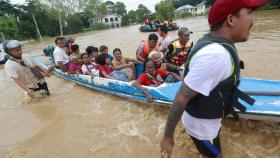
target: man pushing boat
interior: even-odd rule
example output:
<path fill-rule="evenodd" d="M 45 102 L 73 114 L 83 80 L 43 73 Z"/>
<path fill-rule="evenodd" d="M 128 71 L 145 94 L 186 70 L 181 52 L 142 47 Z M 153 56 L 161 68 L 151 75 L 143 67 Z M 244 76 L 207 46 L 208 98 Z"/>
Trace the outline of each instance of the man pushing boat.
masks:
<path fill-rule="evenodd" d="M 188 56 L 185 71 L 185 78 L 176 96 L 169 113 L 164 134 L 160 144 L 162 157 L 171 157 L 172 149 L 174 144 L 173 135 L 178 122 L 181 118 L 187 133 L 190 137 L 198 150 L 204 157 L 215 158 L 221 158 L 222 154 L 219 134 L 221 130 L 221 124 L 222 118 L 231 113 L 238 120 L 238 116 L 233 108 L 238 108 L 241 112 L 246 109 L 238 102 L 238 98 L 240 98 L 249 104 L 253 104 L 254 101 L 247 95 L 238 89 L 240 70 L 240 61 L 234 43 L 247 41 L 250 29 L 252 27 L 254 19 L 253 11 L 260 6 L 268 2 L 268 0 L 217 0 L 213 5 L 209 11 L 208 20 L 210 27 L 210 32 L 199 40 Z"/>

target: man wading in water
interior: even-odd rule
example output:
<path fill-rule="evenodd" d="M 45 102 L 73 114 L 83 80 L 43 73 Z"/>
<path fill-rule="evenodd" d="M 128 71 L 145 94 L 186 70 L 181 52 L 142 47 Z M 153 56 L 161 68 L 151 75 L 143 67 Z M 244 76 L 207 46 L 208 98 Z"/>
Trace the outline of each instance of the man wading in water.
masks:
<path fill-rule="evenodd" d="M 258 7 L 268 2 L 268 0 L 217 0 L 211 8 L 208 16 L 208 20 L 210 27 L 210 33 L 199 40 L 188 56 L 185 72 L 185 78 L 177 94 L 169 113 L 164 134 L 160 144 L 162 157 L 171 157 L 172 150 L 174 143 L 173 135 L 178 122 L 180 118 L 188 134 L 198 150 L 204 157 L 215 158 L 221 158 L 222 154 L 220 144 L 219 134 L 221 129 L 221 124 L 222 118 L 228 114 L 233 114 L 237 120 L 238 116 L 232 107 L 237 108 L 242 111 L 246 110 L 238 101 L 239 98 L 252 105 L 254 101 L 249 96 L 237 89 L 239 79 L 240 67 L 242 68 L 235 48 L 234 43 L 247 41 L 249 35 L 249 31 L 252 26 L 254 19 L 252 12 Z"/>

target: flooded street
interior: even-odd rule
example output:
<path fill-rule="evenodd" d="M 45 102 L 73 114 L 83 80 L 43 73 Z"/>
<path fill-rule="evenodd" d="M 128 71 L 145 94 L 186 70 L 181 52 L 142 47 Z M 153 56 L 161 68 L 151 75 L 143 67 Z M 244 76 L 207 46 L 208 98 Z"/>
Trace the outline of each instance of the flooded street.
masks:
<path fill-rule="evenodd" d="M 0 114 L 0 158 L 127 158 L 160 158 L 159 143 L 162 136 L 167 116 L 168 109 L 160 107 L 149 107 L 143 103 L 136 102 L 91 90 L 51 75 L 47 80 L 52 96 L 44 99 L 34 99 L 30 105 L 23 106 L 22 101 L 24 96 L 21 89 L 5 74 L 4 70 L 0 68 L 0 87 L 1 91 Z M 245 61 L 245 69 L 242 73 L 242 77 L 252 77 L 256 78 L 280 80 L 280 10 L 264 11 L 256 13 L 257 18 L 251 32 L 249 42 L 236 44 L 241 59 Z M 226 118 L 221 133 L 221 140 L 224 157 L 229 158 L 260 158 L 264 157 L 275 158 L 280 158 L 280 124 L 271 122 L 242 120 L 238 122 Z M 86 33 L 77 37 L 76 42 L 80 47 L 82 53 L 88 45 L 100 46 L 102 44 L 108 45 L 110 53 L 115 48 L 120 48 L 125 56 L 135 57 L 136 50 L 140 41 L 147 38 L 150 33 L 141 33 L 138 29 L 139 25 L 106 30 L 96 32 Z M 175 135 L 175 146 L 173 153 L 173 158 L 199 158 L 198 152 L 185 133 L 180 122 Z M 209 30 L 206 17 L 197 17 L 193 18 L 174 21 L 180 26 L 186 26 L 195 33 L 190 36 L 195 42 Z M 24 46 L 24 52 L 34 54 L 40 54 L 49 43 L 53 43 L 53 39 L 42 43 L 29 44 Z M 177 32 L 173 31 L 168 33 L 174 40 L 177 36 Z"/>

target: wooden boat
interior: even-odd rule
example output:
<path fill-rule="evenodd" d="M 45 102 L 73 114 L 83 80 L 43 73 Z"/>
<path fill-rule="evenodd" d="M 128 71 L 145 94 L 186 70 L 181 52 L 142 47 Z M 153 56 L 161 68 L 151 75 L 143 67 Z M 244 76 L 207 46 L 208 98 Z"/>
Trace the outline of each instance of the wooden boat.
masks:
<path fill-rule="evenodd" d="M 240 118 L 247 118 L 257 120 L 261 120 L 280 121 L 280 81 L 264 80 L 248 78 L 242 78 L 239 86 L 241 90 L 245 91 L 256 100 L 255 104 L 252 106 L 244 103 L 247 109 L 245 113 L 240 113 Z M 56 69 L 52 72 L 57 76 L 70 81 L 89 88 L 95 90 L 119 96 L 130 99 L 139 101 L 146 102 L 146 98 L 144 94 L 132 86 L 132 83 L 97 77 L 92 78 L 91 76 L 85 75 L 76 75 L 76 74 L 69 76 L 58 69 Z M 165 83 L 157 87 L 151 87 L 143 86 L 149 93 L 153 95 L 153 103 L 167 106 L 171 106 L 173 100 L 182 82 L 176 83 Z M 41 61 L 39 56 L 33 57 L 33 59 L 43 67 L 47 68 L 48 64 Z"/>

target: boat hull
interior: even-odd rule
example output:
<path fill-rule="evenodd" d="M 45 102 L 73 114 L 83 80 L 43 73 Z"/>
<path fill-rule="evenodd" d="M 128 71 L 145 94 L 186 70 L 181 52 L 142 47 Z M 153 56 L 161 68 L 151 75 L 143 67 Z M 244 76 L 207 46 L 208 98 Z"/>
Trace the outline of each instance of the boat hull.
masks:
<path fill-rule="evenodd" d="M 255 92 L 251 95 L 256 101 L 253 106 L 247 104 L 243 102 L 247 109 L 245 113 L 240 115 L 242 117 L 257 120 L 262 120 L 264 119 L 274 121 L 280 121 L 280 82 L 278 81 L 264 80 L 248 78 L 242 78 L 240 84 L 239 88 L 244 91 L 249 92 Z M 95 90 L 119 96 L 127 98 L 138 101 L 144 102 L 148 105 L 152 105 L 147 103 L 146 102 L 146 98 L 144 94 L 140 91 L 133 87 L 131 82 L 126 82 L 103 78 L 97 77 L 93 78 L 87 75 L 77 75 L 75 74 L 70 76 L 58 69 L 53 70 L 53 74 L 59 77 L 70 81 L 89 88 Z M 157 87 L 151 87 L 143 86 L 149 93 L 153 95 L 153 103 L 162 105 L 167 106 L 171 106 L 177 92 L 180 88 L 181 82 L 176 83 L 165 83 Z M 33 57 L 33 59 L 43 67 L 47 68 L 48 65 L 40 60 L 40 57 Z"/>

